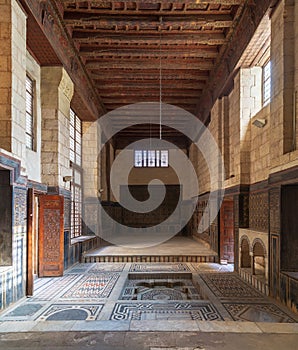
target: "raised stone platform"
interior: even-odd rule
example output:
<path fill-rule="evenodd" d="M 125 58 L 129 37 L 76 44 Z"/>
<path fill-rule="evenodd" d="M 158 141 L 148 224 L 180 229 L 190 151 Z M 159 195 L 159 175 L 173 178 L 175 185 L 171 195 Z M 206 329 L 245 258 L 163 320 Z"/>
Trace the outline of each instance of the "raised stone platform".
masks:
<path fill-rule="evenodd" d="M 99 262 L 157 262 L 161 263 L 166 262 L 191 262 L 195 263 L 208 262 L 218 262 L 218 256 L 216 252 L 208 248 L 206 244 L 190 238 L 181 236 L 177 236 L 163 243 L 151 247 L 137 248 L 133 248 L 111 245 L 99 247 L 99 248 L 83 253 L 82 262 L 88 263 Z"/>

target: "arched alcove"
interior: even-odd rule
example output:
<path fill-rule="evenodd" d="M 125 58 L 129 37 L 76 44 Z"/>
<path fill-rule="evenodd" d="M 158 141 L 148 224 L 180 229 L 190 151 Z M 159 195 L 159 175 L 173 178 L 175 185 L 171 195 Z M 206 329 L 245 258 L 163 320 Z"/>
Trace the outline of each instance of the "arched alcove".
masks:
<path fill-rule="evenodd" d="M 262 242 L 258 240 L 253 244 L 253 274 L 261 276 L 265 276 L 265 267 L 266 269 L 265 262 L 265 257 L 266 253 L 265 248 Z"/>

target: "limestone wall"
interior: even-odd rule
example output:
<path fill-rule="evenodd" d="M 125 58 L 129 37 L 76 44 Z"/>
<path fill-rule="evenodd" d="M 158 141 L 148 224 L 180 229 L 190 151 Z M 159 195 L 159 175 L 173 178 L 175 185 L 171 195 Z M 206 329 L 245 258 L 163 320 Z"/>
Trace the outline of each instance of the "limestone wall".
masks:
<path fill-rule="evenodd" d="M 251 139 L 250 156 L 251 160 L 250 165 L 250 182 L 254 183 L 268 179 L 269 174 L 270 156 L 270 105 L 268 105 L 264 108 L 252 118 L 250 126 L 251 132 Z M 265 119 L 267 124 L 262 128 L 258 128 L 252 124 L 258 119 Z"/>
<path fill-rule="evenodd" d="M 11 6 L 9 2 L 1 2 L 0 5 L 1 20 L 0 27 L 0 137 L 0 147 L 8 151 L 11 151 L 11 129 L 12 125 L 11 116 L 11 81 L 12 83 L 11 68 L 12 63 L 11 48 L 12 45 L 11 40 L 12 25 L 11 18 Z"/>
<path fill-rule="evenodd" d="M 293 135 L 294 95 L 297 90 L 297 54 L 295 57 L 295 51 L 297 52 L 298 41 L 297 40 L 297 26 L 298 16 L 294 14 L 297 13 L 298 4 L 296 1 L 282 0 L 272 15 L 272 41 L 271 50 L 272 72 L 274 79 L 272 82 L 272 95 L 270 125 L 270 173 L 286 169 L 298 164 L 298 153 L 295 149 L 297 144 L 297 125 L 296 128 L 296 140 L 293 139 Z M 296 123 L 297 121 L 297 112 L 296 114 Z M 297 97 L 295 103 L 297 104 Z"/>
<path fill-rule="evenodd" d="M 62 67 L 42 67 L 41 74 L 42 132 L 41 154 L 42 172 L 42 182 L 51 186 L 59 186 L 69 190 L 69 183 L 63 182 L 63 177 L 71 175 L 69 155 L 69 123 L 70 103 L 73 93 L 73 84 L 65 71 Z"/>
<path fill-rule="evenodd" d="M 178 150 L 174 149 L 169 149 L 169 162 L 170 166 L 166 168 L 148 168 L 150 167 L 142 168 L 134 168 L 134 155 L 133 150 L 126 150 L 116 151 L 116 156 L 115 161 L 117 161 L 117 156 L 121 156 L 121 162 L 124 162 L 124 164 L 128 164 L 130 171 L 126 179 L 124 172 L 116 172 L 117 181 L 120 185 L 116 187 L 114 197 L 119 199 L 120 193 L 120 188 L 121 184 L 138 185 L 147 185 L 151 180 L 158 179 L 166 185 L 179 185 L 183 180 L 184 179 L 179 179 L 177 174 L 174 169 L 176 164 L 173 164 L 173 169 L 171 166 L 171 159 L 173 163 L 177 158 L 175 155 Z M 183 199 L 189 199 L 198 193 L 190 193 L 188 186 L 183 186 Z M 181 164 L 176 167 L 181 169 Z M 182 167 L 182 169 L 189 169 L 186 167 Z M 184 154 L 187 151 L 183 150 Z M 190 178 L 187 175 L 186 178 Z"/>

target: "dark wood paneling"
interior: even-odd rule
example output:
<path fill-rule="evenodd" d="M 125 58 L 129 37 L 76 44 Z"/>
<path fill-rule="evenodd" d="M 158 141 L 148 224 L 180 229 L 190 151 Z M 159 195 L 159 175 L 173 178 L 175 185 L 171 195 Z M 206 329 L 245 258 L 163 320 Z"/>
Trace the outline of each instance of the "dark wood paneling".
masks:
<path fill-rule="evenodd" d="M 0 235 L 0 265 L 4 266 L 8 266 L 12 265 L 12 224 L 13 226 L 12 217 L 12 188 L 10 185 L 10 171 L 6 170 L 1 170 L 0 173 Z"/>
<path fill-rule="evenodd" d="M 281 198 L 281 269 L 285 271 L 298 271 L 298 185 L 290 185 L 282 187 Z"/>

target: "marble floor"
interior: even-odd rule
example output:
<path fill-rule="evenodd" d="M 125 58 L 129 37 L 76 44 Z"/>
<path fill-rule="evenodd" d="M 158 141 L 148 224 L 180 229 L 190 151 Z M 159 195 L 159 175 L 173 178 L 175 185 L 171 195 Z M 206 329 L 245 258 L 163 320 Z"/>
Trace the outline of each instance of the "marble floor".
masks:
<path fill-rule="evenodd" d="M 64 273 L 63 277 L 35 279 L 34 295 L 24 299 L 0 313 L 0 334 L 10 332 L 91 331 L 163 331 L 237 332 L 241 331 L 259 333 L 280 330 L 292 333 L 298 331 L 298 317 L 283 306 L 272 299 L 265 296 L 242 280 L 233 270 L 233 265 L 222 265 L 214 263 L 86 263 L 75 265 Z"/>
<path fill-rule="evenodd" d="M 176 236 L 160 244 L 148 247 L 137 248 L 131 248 L 123 246 L 111 245 L 104 246 L 87 252 L 84 256 L 107 255 L 121 255 L 125 256 L 138 255 L 186 255 L 190 256 L 205 255 L 205 256 L 212 255 L 216 255 L 216 253 L 212 250 L 205 244 L 203 242 L 186 237 L 182 236 Z"/>

